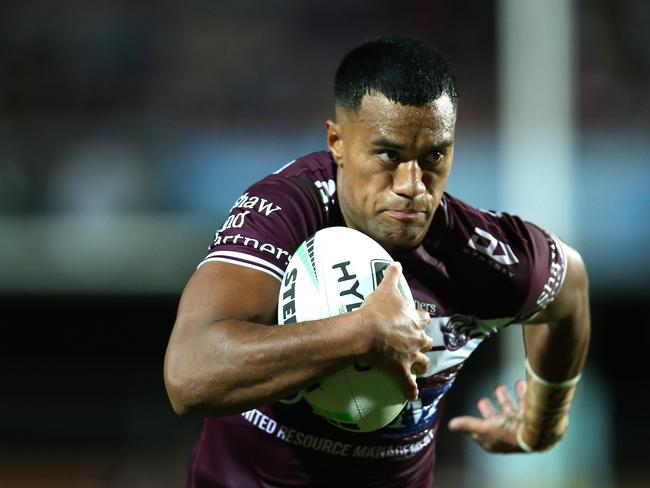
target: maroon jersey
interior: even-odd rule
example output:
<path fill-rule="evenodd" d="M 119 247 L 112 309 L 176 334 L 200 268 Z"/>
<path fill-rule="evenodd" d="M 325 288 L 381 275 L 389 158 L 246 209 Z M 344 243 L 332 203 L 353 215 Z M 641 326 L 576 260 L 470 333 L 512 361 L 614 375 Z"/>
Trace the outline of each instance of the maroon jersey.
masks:
<path fill-rule="evenodd" d="M 426 332 L 433 338 L 429 370 L 418 379 L 420 398 L 408 402 L 401 414 L 387 427 L 371 433 L 353 433 L 335 427 L 314 413 L 301 394 L 233 416 L 207 418 L 191 460 L 188 487 L 265 487 L 357 485 L 367 487 L 429 487 L 433 478 L 436 436 L 443 400 L 464 362 L 484 338 L 507 325 L 529 318 L 551 302 L 562 284 L 566 268 L 562 246 L 554 236 L 512 215 L 475 209 L 445 193 L 424 241 L 415 249 L 392 254 L 400 262 L 418 308 L 426 310 L 431 318 Z M 345 225 L 336 198 L 336 167 L 330 152 L 318 152 L 302 157 L 248 188 L 232 207 L 229 217 L 217 233 L 204 262 L 223 261 L 259 270 L 281 280 L 291 255 L 306 238 L 325 227 Z"/>

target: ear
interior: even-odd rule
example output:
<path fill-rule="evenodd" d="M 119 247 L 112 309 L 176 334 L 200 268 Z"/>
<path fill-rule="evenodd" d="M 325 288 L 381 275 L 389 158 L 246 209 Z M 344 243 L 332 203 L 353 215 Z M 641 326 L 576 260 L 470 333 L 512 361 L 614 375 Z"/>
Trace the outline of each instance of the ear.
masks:
<path fill-rule="evenodd" d="M 327 145 L 332 154 L 335 161 L 339 167 L 342 163 L 343 157 L 343 145 L 344 145 L 342 136 L 341 127 L 338 123 L 328 119 L 325 124 L 327 132 Z"/>

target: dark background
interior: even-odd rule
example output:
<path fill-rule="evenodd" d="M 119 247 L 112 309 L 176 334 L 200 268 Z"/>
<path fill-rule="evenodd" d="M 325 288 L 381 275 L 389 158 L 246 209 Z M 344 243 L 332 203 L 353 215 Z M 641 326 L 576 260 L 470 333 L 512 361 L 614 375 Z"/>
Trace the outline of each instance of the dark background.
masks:
<path fill-rule="evenodd" d="M 5 486 L 178 486 L 182 484 L 187 460 L 200 428 L 200 419 L 175 417 L 166 399 L 162 375 L 162 360 L 174 318 L 178 295 L 161 296 L 61 296 L 3 297 L 0 303 L 6 318 L 0 350 L 0 378 L 3 388 L 0 410 L 0 485 Z M 612 449 L 617 486 L 643 486 L 623 483 L 647 481 L 647 453 L 644 447 L 649 432 L 647 413 L 643 407 L 650 384 L 647 377 L 647 346 L 650 333 L 635 317 L 643 317 L 650 313 L 648 301 L 593 296 L 593 338 L 589 361 L 605 372 L 610 390 L 613 417 L 616 427 Z M 445 417 L 467 413 L 466 400 L 475 375 L 498 362 L 499 343 L 491 339 L 481 346 L 462 371 L 445 407 Z M 467 464 L 459 437 L 442 428 L 438 447 L 439 480 L 453 483 L 462 480 Z M 635 326 L 635 334 L 613 334 L 614 329 Z"/>

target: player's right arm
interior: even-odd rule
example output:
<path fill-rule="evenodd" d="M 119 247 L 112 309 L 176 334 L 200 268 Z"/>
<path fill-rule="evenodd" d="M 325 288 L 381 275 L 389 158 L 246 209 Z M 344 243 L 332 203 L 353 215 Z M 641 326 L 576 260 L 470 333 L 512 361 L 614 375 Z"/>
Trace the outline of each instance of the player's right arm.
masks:
<path fill-rule="evenodd" d="M 275 327 L 280 283 L 273 277 L 254 269 L 218 261 L 205 263 L 194 273 L 183 293 L 165 357 L 164 374 L 167 391 L 175 412 L 182 415 L 223 415 L 236 413 L 292 395 L 329 373 L 354 360 L 362 359 L 397 375 L 403 383 L 406 397 L 417 398 L 417 386 L 410 372 L 412 367 L 417 371 L 425 371 L 429 360 L 422 352 L 431 348 L 431 339 L 423 332 L 429 320 L 428 314 L 416 310 L 401 297 L 397 285 L 401 271 L 399 266 L 390 266 L 383 281 L 358 310 L 332 318 Z"/>

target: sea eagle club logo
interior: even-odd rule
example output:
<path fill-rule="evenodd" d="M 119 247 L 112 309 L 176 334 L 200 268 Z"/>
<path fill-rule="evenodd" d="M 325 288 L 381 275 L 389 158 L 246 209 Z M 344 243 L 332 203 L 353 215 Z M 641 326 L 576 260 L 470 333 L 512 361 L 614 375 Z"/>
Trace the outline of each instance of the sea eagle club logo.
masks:
<path fill-rule="evenodd" d="M 443 322 L 440 327 L 444 340 L 445 348 L 450 351 L 455 351 L 466 345 L 470 338 L 464 331 L 465 331 L 473 326 L 475 321 L 466 316 L 461 315 L 457 315 L 451 317 L 447 322 Z"/>

